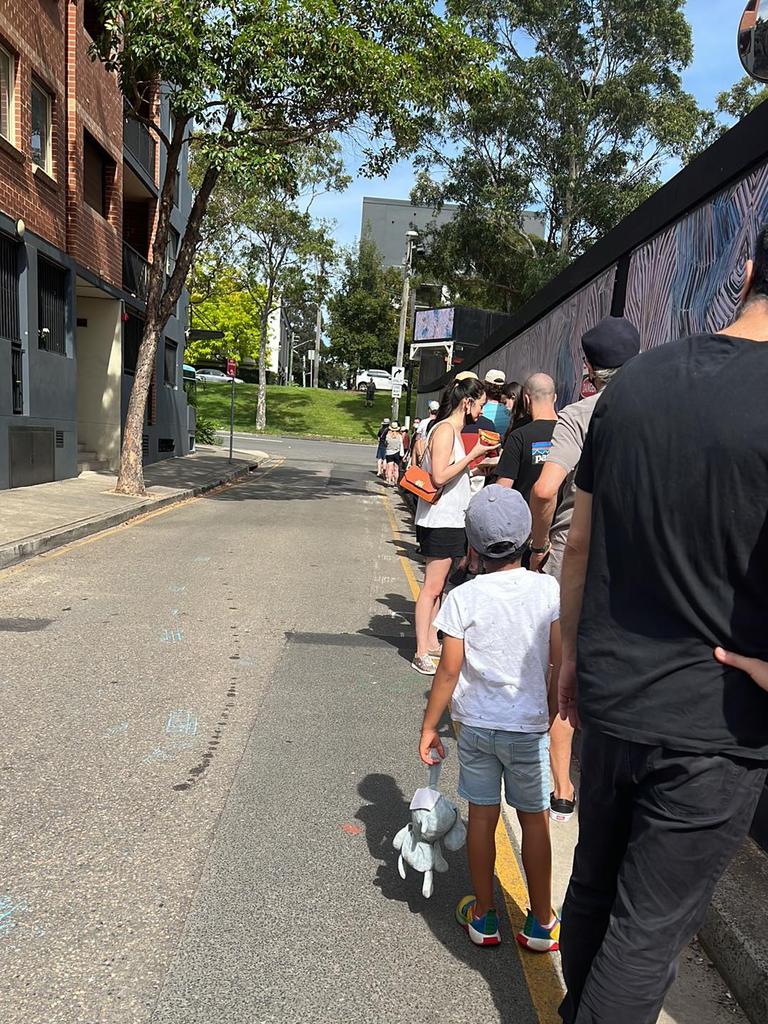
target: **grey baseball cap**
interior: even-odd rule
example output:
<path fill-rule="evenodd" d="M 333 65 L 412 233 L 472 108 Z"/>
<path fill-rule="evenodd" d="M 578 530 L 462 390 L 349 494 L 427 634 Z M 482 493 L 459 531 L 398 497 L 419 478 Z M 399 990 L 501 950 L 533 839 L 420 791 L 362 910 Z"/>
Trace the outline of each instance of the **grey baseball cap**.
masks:
<path fill-rule="evenodd" d="M 429 410 L 435 412 L 439 410 L 440 404 L 438 401 L 433 400 L 429 402 Z"/>
<path fill-rule="evenodd" d="M 519 491 L 493 484 L 484 488 L 472 498 L 466 513 L 466 530 L 469 543 L 481 556 L 490 559 L 500 559 L 521 554 L 530 535 L 532 522 L 528 506 Z"/>

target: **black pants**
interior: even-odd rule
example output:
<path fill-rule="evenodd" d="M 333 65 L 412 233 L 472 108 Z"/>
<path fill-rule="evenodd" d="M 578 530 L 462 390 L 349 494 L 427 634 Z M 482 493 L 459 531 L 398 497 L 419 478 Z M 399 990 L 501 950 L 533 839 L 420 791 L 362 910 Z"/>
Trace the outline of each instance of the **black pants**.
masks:
<path fill-rule="evenodd" d="M 723 756 L 682 753 L 613 738 L 591 727 L 585 729 L 581 751 L 580 834 L 562 917 L 561 950 L 567 993 L 559 1012 L 565 1024 L 655 1024 L 666 993 L 675 978 L 678 955 L 700 927 L 716 884 L 748 831 L 766 776 L 765 764 Z"/>

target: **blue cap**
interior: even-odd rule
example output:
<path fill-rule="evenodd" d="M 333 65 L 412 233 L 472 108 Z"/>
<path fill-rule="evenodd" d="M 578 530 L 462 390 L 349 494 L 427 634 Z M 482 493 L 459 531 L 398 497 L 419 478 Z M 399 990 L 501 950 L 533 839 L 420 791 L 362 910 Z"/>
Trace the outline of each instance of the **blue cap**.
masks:
<path fill-rule="evenodd" d="M 469 543 L 481 556 L 490 559 L 500 559 L 521 555 L 530 536 L 532 522 L 530 509 L 519 491 L 493 484 L 484 488 L 473 497 L 466 512 L 466 530 Z"/>

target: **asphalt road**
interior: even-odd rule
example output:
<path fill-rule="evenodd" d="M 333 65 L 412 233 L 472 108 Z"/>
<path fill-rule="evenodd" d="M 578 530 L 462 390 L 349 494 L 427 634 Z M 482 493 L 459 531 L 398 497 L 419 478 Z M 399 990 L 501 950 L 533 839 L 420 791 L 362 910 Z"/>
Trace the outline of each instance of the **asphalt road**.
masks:
<path fill-rule="evenodd" d="M 424 778 L 414 753 L 426 685 L 410 668 L 412 602 L 396 553 L 410 548 L 395 543 L 373 469 L 373 448 L 301 440 L 257 438 L 276 458 L 252 480 L 0 573 L 0 704 L 3 720 L 0 802 L 0 1020 L 5 1024 L 322 1024 L 411 1024 L 415 1020 L 538 1024 L 512 936 L 497 950 L 475 949 L 453 922 L 454 903 L 469 890 L 462 853 L 449 856 L 451 867 L 428 902 L 420 895 L 420 876 L 399 879 L 391 838 L 409 818 L 408 799 Z M 720 1024 L 732 1016 L 695 1010 L 687 999 L 677 1024 Z M 444 788 L 455 792 L 455 758 L 444 769 Z"/>

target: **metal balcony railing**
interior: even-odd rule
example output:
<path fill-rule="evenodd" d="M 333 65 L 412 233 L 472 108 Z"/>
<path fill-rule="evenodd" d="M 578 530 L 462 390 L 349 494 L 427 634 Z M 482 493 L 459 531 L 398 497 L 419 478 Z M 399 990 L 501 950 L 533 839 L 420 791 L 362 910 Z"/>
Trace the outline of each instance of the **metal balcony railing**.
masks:
<path fill-rule="evenodd" d="M 146 259 L 129 245 L 123 241 L 123 260 L 122 273 L 123 287 L 127 291 L 141 300 L 146 301 L 148 289 L 150 265 Z"/>
<path fill-rule="evenodd" d="M 154 181 L 155 167 L 156 141 L 147 127 L 127 115 L 124 122 L 124 145 L 148 174 L 151 180 Z"/>

